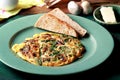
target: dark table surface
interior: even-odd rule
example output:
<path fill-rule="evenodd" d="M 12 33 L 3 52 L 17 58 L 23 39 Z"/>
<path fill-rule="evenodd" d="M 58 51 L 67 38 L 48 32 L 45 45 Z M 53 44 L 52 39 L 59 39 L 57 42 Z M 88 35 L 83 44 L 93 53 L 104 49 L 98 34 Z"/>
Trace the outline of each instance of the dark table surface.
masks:
<path fill-rule="evenodd" d="M 31 80 L 35 79 L 33 80 L 48 79 L 55 79 L 60 80 L 71 79 L 86 80 L 99 80 L 97 79 L 106 80 L 114 80 L 115 77 L 115 80 L 120 80 L 120 54 L 119 49 L 120 51 L 120 30 L 119 25 L 117 26 L 106 28 L 111 34 L 114 40 L 115 45 L 113 51 L 108 59 L 106 60 L 101 64 L 89 70 L 82 72 L 68 75 L 56 76 L 51 76 L 35 75 L 31 74 L 18 71 L 11 68 L 5 65 L 1 62 L 0 63 L 0 80 Z M 15 19 L 17 19 L 23 16 L 18 15 L 17 16 L 11 17 L 11 18 L 4 21 L 5 22 L 0 23 L 1 26 Z M 88 15 L 90 16 L 82 16 L 86 18 L 87 18 L 91 20 L 94 20 L 92 15 Z"/>
<path fill-rule="evenodd" d="M 52 76 L 46 75 L 48 76 L 42 75 L 38 75 L 26 73 L 15 70 L 5 65 L 1 62 L 0 63 L 0 80 L 39 80 L 48 79 L 53 80 L 51 79 L 56 80 L 54 79 L 59 80 L 64 80 L 68 79 L 77 80 L 120 80 L 120 51 L 119 53 L 120 49 L 120 25 L 116 25 L 118 26 L 111 26 L 113 27 L 106 26 L 108 27 L 104 26 L 102 27 L 104 27 L 109 31 L 112 36 L 114 40 L 114 44 L 115 44 L 113 51 L 109 57 L 101 64 L 91 69 L 86 71 L 73 74 L 66 75 Z M 5 20 L 1 22 L 0 23 L 0 27 L 5 24 L 15 19 L 17 19 L 26 15 L 23 14 L 29 15 L 28 14 L 38 13 L 39 12 L 33 11 L 35 10 L 28 9 L 28 11 L 23 10 L 23 12 L 19 12 L 21 13 L 17 15 Z M 87 15 L 89 16 L 82 16 L 84 17 L 94 21 L 93 16 L 91 15 Z M 49 10 L 44 10 L 45 12 Z M 108 0 L 110 1 L 112 1 L 112 0 Z M 115 1 L 116 1 L 118 0 L 113 0 Z M 36 8 L 31 8 L 34 9 Z M 99 1 L 101 0 L 97 0 Z M 109 1 L 107 0 L 105 0 L 107 1 Z"/>

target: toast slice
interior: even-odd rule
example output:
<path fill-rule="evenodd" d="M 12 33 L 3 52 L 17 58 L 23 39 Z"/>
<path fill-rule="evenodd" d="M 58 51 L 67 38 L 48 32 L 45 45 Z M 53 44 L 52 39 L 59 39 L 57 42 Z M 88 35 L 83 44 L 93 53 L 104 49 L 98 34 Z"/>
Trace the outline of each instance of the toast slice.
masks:
<path fill-rule="evenodd" d="M 87 32 L 87 30 L 82 27 L 77 23 L 74 21 L 61 10 L 58 8 L 56 8 L 51 11 L 47 13 L 53 15 L 56 17 L 70 25 L 71 25 L 72 28 L 76 30 L 76 33 L 77 31 L 82 38 Z"/>
<path fill-rule="evenodd" d="M 34 23 L 34 27 L 36 27 L 44 29 L 50 31 L 64 34 L 69 35 L 76 37 L 78 36 L 77 33 L 70 25 L 63 21 L 53 15 L 49 14 L 45 13 L 47 14 L 45 14 L 39 18 L 35 24 Z"/>

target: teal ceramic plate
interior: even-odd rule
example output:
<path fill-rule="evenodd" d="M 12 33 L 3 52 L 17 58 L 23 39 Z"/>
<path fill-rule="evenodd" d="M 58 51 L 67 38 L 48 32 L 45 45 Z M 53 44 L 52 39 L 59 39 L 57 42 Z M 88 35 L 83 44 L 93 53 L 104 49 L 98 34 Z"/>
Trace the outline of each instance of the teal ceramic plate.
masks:
<path fill-rule="evenodd" d="M 36 21 L 42 14 L 36 14 L 38 15 L 25 16 L 27 17 L 20 18 L 6 24 L 0 28 L 0 58 L 1 62 L 2 62 L 8 66 L 17 70 L 24 72 L 36 74 L 49 75 L 58 75 L 69 74 L 73 73 L 80 72 L 90 69 L 98 65 L 108 58 L 112 51 L 114 46 L 114 42 L 112 37 L 108 31 L 98 24 L 92 21 L 82 17 L 71 15 L 69 15 L 70 17 L 86 29 L 88 30 L 88 32 L 89 36 L 81 39 L 82 42 L 86 49 L 86 51 L 83 57 L 84 58 L 79 59 L 76 61 L 70 64 L 64 66 L 58 67 L 50 67 L 36 66 L 25 61 L 21 59 L 14 55 L 14 54 L 11 50 L 11 46 L 15 43 L 19 43 L 23 41 L 26 37 L 30 37 L 34 34 L 37 33 L 44 32 L 44 30 L 38 29 L 33 27 L 33 26 Z"/>

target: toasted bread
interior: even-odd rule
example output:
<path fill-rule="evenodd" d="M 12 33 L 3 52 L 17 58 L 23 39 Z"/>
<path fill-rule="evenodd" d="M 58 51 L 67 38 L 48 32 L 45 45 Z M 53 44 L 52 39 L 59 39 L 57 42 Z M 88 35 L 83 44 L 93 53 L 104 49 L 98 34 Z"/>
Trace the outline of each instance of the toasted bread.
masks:
<path fill-rule="evenodd" d="M 60 33 L 73 36 L 76 37 L 78 36 L 77 33 L 70 25 L 63 21 L 53 15 L 49 14 L 45 13 L 47 14 L 43 14 L 37 21 L 34 25 L 36 27 L 40 28 L 54 32 Z"/>
<path fill-rule="evenodd" d="M 70 25 L 71 25 L 72 28 L 76 30 L 76 33 L 77 31 L 82 38 L 87 32 L 87 30 L 82 27 L 77 23 L 74 21 L 67 15 L 61 10 L 58 8 L 56 8 L 51 11 L 47 13 L 53 15 L 56 17 L 63 21 L 64 21 Z"/>

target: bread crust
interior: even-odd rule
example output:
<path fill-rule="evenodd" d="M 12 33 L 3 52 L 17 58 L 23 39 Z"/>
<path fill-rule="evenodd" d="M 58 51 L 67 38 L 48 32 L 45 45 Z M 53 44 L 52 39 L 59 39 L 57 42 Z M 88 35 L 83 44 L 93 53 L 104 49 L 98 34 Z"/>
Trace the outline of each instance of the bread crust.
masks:
<path fill-rule="evenodd" d="M 76 30 L 76 31 L 81 37 L 85 36 L 85 35 L 87 32 L 87 30 L 85 29 L 79 24 L 74 21 L 67 15 L 61 10 L 58 8 L 56 8 L 51 11 L 47 13 L 53 15 L 54 15 L 54 16 L 63 21 L 70 25 L 71 25 L 72 28 Z"/>
<path fill-rule="evenodd" d="M 40 28 L 54 32 L 60 33 L 73 36 L 76 37 L 78 36 L 77 32 L 68 24 L 64 21 L 61 20 L 53 15 L 49 14 L 44 14 L 44 15 L 40 17 L 37 21 L 34 26 Z"/>

